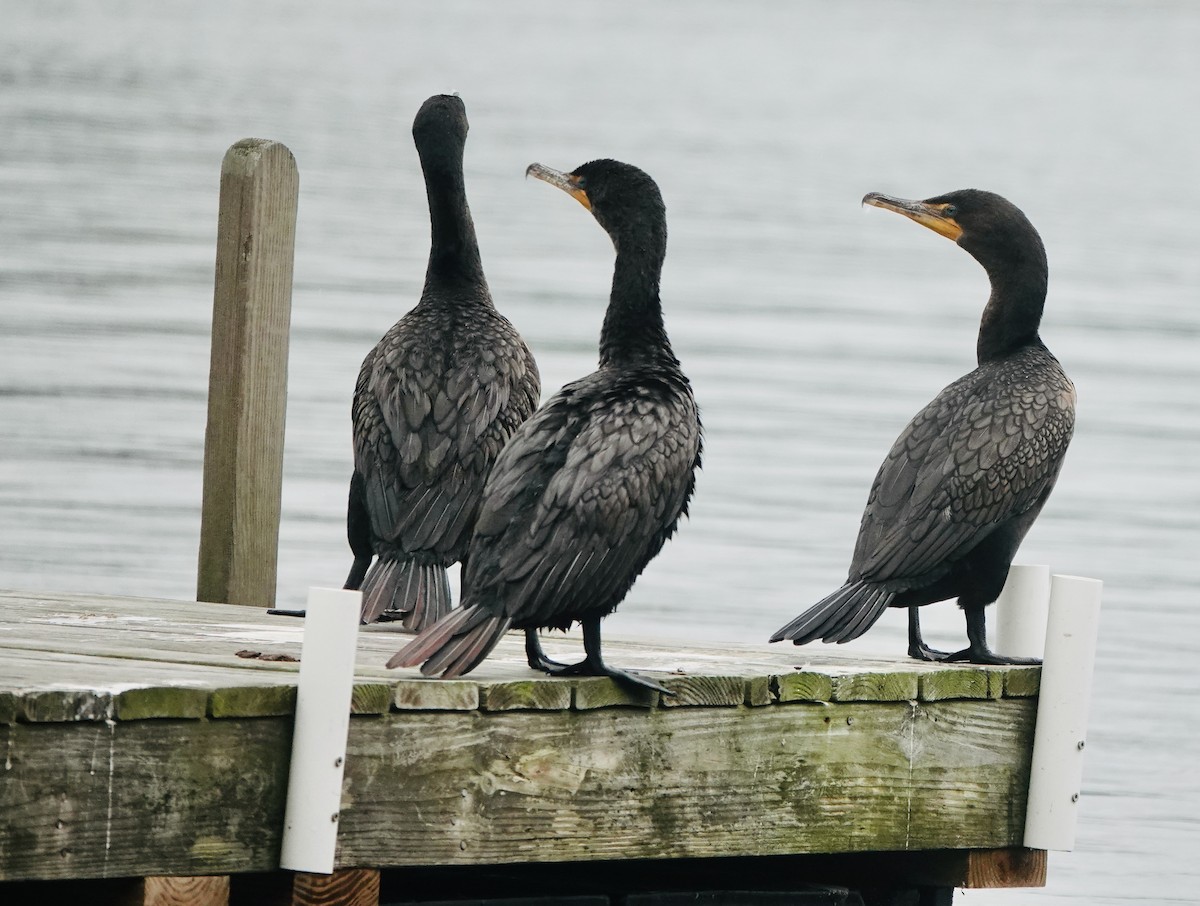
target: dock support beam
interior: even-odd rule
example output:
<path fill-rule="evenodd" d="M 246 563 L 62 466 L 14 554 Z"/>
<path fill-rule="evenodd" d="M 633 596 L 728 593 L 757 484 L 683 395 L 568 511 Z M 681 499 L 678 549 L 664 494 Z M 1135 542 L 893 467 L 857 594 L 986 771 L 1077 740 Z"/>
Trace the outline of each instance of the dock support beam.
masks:
<path fill-rule="evenodd" d="M 141 879 L 128 902 L 130 906 L 224 906 L 229 902 L 230 882 L 229 876 L 200 876 L 196 877 L 149 877 Z"/>
<path fill-rule="evenodd" d="M 380 871 L 372 869 L 341 869 L 329 875 L 297 873 L 294 878 L 290 906 L 380 906 Z"/>
<path fill-rule="evenodd" d="M 268 607 L 274 604 L 281 494 L 291 296 L 299 174 L 292 153 L 281 143 L 247 138 L 233 145 L 225 155 L 221 175 L 201 530 L 196 597 L 201 601 Z"/>

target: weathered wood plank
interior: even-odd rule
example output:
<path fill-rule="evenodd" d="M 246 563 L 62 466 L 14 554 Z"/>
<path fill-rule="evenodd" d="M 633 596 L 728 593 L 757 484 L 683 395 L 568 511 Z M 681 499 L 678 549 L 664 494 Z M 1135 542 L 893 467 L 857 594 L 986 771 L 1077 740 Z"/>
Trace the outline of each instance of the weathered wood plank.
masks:
<path fill-rule="evenodd" d="M 807 670 L 781 675 L 776 678 L 778 701 L 785 703 L 790 702 L 827 702 L 832 700 L 833 692 L 833 678 L 826 674 L 812 672 Z"/>
<path fill-rule="evenodd" d="M 766 707 L 528 711 L 412 711 L 351 719 L 338 865 L 474 864 L 552 859 L 575 860 L 1012 846 L 1020 841 L 1035 702 L 1030 699 L 928 703 L 791 704 Z M 149 873 L 182 875 L 270 870 L 277 864 L 290 734 L 288 718 L 9 725 L 0 727 L 0 747 L 11 765 L 0 788 L 0 878 L 60 878 Z"/>
<path fill-rule="evenodd" d="M 222 164 L 215 282 L 197 599 L 268 607 L 275 599 L 278 530 L 280 509 L 292 276 L 299 174 L 290 150 L 278 143 L 249 138 L 230 147 Z"/>
<path fill-rule="evenodd" d="M 6 724 L 14 722 L 17 718 L 19 710 L 19 705 L 17 697 L 12 692 L 4 691 L 0 693 L 0 724 Z"/>
<path fill-rule="evenodd" d="M 209 696 L 208 709 L 209 716 L 215 718 L 238 718 L 294 715 L 297 690 L 295 686 L 255 686 L 253 687 L 235 687 L 216 690 Z"/>
<path fill-rule="evenodd" d="M 127 599 L 82 595 L 26 595 L 0 592 L 0 651 L 35 649 L 53 657 L 57 653 L 85 659 L 90 670 L 100 657 L 114 660 L 125 678 L 133 668 L 128 661 L 157 662 L 163 668 L 196 670 L 196 680 L 212 688 L 232 685 L 205 678 L 205 669 L 238 670 L 245 676 L 262 674 L 247 684 L 294 682 L 297 664 L 236 658 L 235 653 L 243 648 L 299 656 L 303 622 L 247 608 L 152 599 Z M 687 677 L 740 676 L 775 685 L 780 701 L 831 700 L 834 677 L 859 676 L 844 682 L 841 695 L 870 695 L 871 681 L 889 697 L 908 695 L 914 676 L 931 694 L 938 697 L 946 681 L 937 677 L 968 668 L 895 660 L 866 659 L 820 649 L 807 652 L 803 670 L 795 669 L 796 651 L 788 647 L 747 645 L 706 648 L 666 649 L 652 644 L 614 640 L 608 645 L 622 666 Z M 368 628 L 359 634 L 358 681 L 431 686 L 413 671 L 387 671 L 382 665 L 397 647 L 396 633 Z M 511 634 L 468 680 L 477 689 L 505 682 L 550 681 L 525 666 L 520 634 Z M 581 710 L 605 706 L 651 705 L 657 702 L 622 694 L 607 680 L 577 680 L 574 707 Z M 989 696 L 999 697 L 1008 677 L 1008 696 L 1035 695 L 1039 668 L 988 668 Z M 575 638 L 553 635 L 547 642 L 547 652 L 570 660 Z M 447 694 L 399 692 L 395 707 L 418 707 L 421 696 Z M 5 657 L 0 657 L 0 689 L 12 691 L 6 680 Z M 761 687 L 754 701 L 769 701 Z M 877 675 L 874 682 L 861 676 Z"/>
<path fill-rule="evenodd" d="M 740 676 L 672 676 L 661 679 L 662 685 L 674 694 L 667 696 L 661 696 L 660 702 L 664 707 L 715 706 L 733 706 L 745 704 L 746 686 L 745 679 Z"/>
<path fill-rule="evenodd" d="M 194 875 L 275 869 L 278 862 L 291 733 L 290 718 L 227 721 L 167 720 L 72 724 L 17 724 L 0 727 L 3 779 L 0 785 L 0 880 L 75 878 L 133 875 Z"/>
<path fill-rule="evenodd" d="M 417 681 L 404 681 L 396 684 L 393 691 L 392 706 L 398 710 L 429 710 L 433 711 L 448 710 L 478 710 L 480 706 L 479 684 L 473 682 L 463 681 L 453 681 L 419 680 Z"/>
<path fill-rule="evenodd" d="M 161 687 L 135 688 L 118 693 L 114 700 L 114 718 L 122 721 L 166 718 L 199 719 L 207 714 L 209 694 L 205 689 Z"/>
<path fill-rule="evenodd" d="M 531 710 L 562 710 L 569 709 L 571 705 L 571 685 L 569 681 L 554 680 L 544 678 L 513 682 L 508 682 L 489 685 L 482 692 L 481 707 L 488 711 Z"/>
<path fill-rule="evenodd" d="M 25 721 L 33 723 L 51 723 L 106 720 L 112 717 L 114 709 L 112 695 L 106 692 L 96 692 L 88 689 L 66 688 L 27 692 L 19 696 L 18 716 Z"/>
<path fill-rule="evenodd" d="M 990 697 L 990 674 L 986 670 L 956 667 L 952 667 L 939 671 L 919 675 L 918 698 L 923 701 L 936 701 L 952 699 L 986 699 Z"/>
<path fill-rule="evenodd" d="M 916 700 L 918 696 L 919 677 L 916 673 L 900 672 L 877 672 L 871 671 L 838 676 L 834 678 L 832 700 L 838 702 L 867 701 L 875 702 Z"/>
<path fill-rule="evenodd" d="M 1040 687 L 1041 667 L 1019 667 L 1012 668 L 1005 672 L 1003 680 L 1004 696 L 1009 697 L 1029 697 L 1037 695 Z"/>
<path fill-rule="evenodd" d="M 352 689 L 351 708 L 351 714 L 384 714 L 390 710 L 393 696 L 393 689 L 386 684 L 372 683 L 355 683 Z"/>
<path fill-rule="evenodd" d="M 759 675 L 746 677 L 745 698 L 745 704 L 752 706 L 765 706 L 775 703 L 775 696 L 773 678 L 769 676 Z"/>
<path fill-rule="evenodd" d="M 701 856 L 1012 845 L 1021 838 L 1033 702 L 1010 700 L 998 702 L 797 705 L 722 710 L 725 719 L 714 720 L 712 711 L 689 708 L 644 710 L 619 708 L 564 712 L 404 714 L 352 724 L 338 864 L 355 865 L 433 864 Z"/>
<path fill-rule="evenodd" d="M 580 678 L 576 681 L 572 706 L 579 711 L 611 707 L 630 707 L 653 708 L 658 704 L 660 693 L 647 688 L 635 688 L 620 684 L 607 677 Z"/>

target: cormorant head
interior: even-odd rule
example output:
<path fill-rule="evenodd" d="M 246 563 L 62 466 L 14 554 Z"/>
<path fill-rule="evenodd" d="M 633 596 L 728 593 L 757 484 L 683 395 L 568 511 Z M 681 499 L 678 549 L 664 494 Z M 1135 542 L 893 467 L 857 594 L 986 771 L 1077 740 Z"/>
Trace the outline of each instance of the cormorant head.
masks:
<path fill-rule="evenodd" d="M 530 165 L 525 173 L 559 187 L 583 204 L 612 238 L 619 251 L 621 247 L 620 236 L 659 235 L 665 246 L 665 206 L 657 184 L 649 175 L 635 166 L 609 159 L 601 159 L 586 163 L 567 174 L 536 163 Z"/>
<path fill-rule="evenodd" d="M 1002 196 L 981 190 L 967 188 L 920 201 L 909 200 L 876 193 L 868 193 L 862 203 L 897 212 L 952 240 L 982 263 L 990 272 L 993 265 L 1010 266 L 1023 260 L 1045 267 L 1045 252 L 1039 235 L 1023 212 Z"/>
<path fill-rule="evenodd" d="M 443 151 L 456 150 L 460 155 L 469 129 L 464 102 L 456 95 L 434 95 L 424 102 L 415 116 L 412 128 L 413 138 L 423 160 L 430 154 L 435 155 Z"/>

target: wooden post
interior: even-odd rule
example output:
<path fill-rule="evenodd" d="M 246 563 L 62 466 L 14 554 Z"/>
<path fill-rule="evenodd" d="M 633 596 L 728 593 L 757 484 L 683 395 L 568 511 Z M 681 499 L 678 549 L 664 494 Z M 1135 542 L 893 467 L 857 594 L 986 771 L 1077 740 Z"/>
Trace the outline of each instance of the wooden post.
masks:
<path fill-rule="evenodd" d="M 949 889 L 960 888 L 1006 888 L 1045 887 L 1047 875 L 1047 852 L 1043 850 L 1011 847 L 1007 848 L 951 850 L 923 853 L 917 864 L 906 872 L 907 878 L 912 883 Z"/>
<path fill-rule="evenodd" d="M 270 607 L 275 601 L 292 282 L 299 175 L 293 155 L 282 143 L 247 138 L 231 146 L 224 158 L 221 172 L 200 542 L 196 600 Z M 191 903 L 218 906 L 229 903 L 230 880 L 228 876 L 203 878 L 149 878 L 144 881 L 143 906 Z"/>
<path fill-rule="evenodd" d="M 293 259 L 299 175 L 291 152 L 281 143 L 248 138 L 233 145 L 225 155 L 221 174 L 209 391 L 197 597 L 201 601 L 270 607 L 275 597 Z"/>
<path fill-rule="evenodd" d="M 298 873 L 294 876 L 291 906 L 380 906 L 380 872 L 373 869 L 341 869 L 329 875 Z"/>
<path fill-rule="evenodd" d="M 131 906 L 224 906 L 229 902 L 230 880 L 228 876 L 201 876 L 197 877 L 149 877 L 142 879 L 131 898 L 124 901 Z"/>

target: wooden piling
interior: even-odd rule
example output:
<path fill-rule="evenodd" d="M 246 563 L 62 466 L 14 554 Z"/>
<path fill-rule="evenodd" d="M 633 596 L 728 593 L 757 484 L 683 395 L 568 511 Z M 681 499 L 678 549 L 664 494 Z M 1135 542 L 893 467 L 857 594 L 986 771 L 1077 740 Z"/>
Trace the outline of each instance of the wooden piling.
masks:
<path fill-rule="evenodd" d="M 290 904 L 281 904 L 281 906 L 380 906 L 380 874 L 378 870 L 368 869 L 339 869 L 327 876 L 300 872 L 294 876 Z"/>
<path fill-rule="evenodd" d="M 228 876 L 200 876 L 196 877 L 149 877 L 140 879 L 121 906 L 224 906 L 229 902 L 230 880 Z"/>
<path fill-rule="evenodd" d="M 225 155 L 221 175 L 210 373 L 197 596 L 200 601 L 269 607 L 275 599 L 293 261 L 299 175 L 292 153 L 281 143 L 249 138 L 234 144 Z"/>
<path fill-rule="evenodd" d="M 201 525 L 196 594 L 199 601 L 269 607 L 275 601 L 293 266 L 299 178 L 294 156 L 283 144 L 259 139 L 245 139 L 228 148 L 221 171 Z M 181 902 L 220 906 L 229 903 L 228 876 L 147 878 L 139 900 L 143 906 Z"/>

